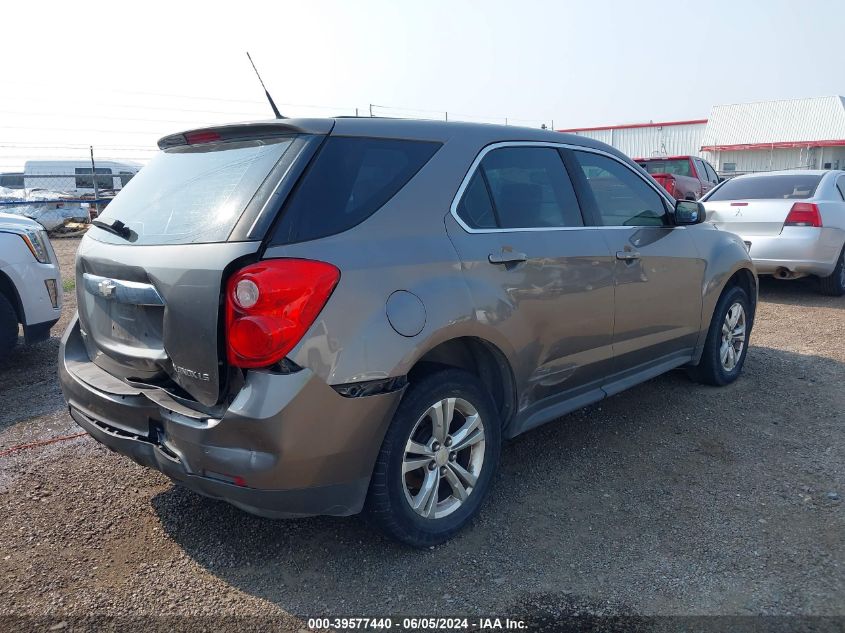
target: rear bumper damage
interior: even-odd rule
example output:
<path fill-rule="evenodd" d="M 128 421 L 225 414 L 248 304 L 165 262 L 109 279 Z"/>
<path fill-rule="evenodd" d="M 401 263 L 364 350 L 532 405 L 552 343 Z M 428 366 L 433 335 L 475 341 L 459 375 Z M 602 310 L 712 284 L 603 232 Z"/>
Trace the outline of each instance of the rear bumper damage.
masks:
<path fill-rule="evenodd" d="M 781 233 L 775 236 L 741 236 L 744 241 L 752 242 L 749 252 L 759 275 L 776 275 L 783 269 L 795 275 L 811 275 L 826 276 L 831 274 L 841 251 L 845 237 L 842 231 L 828 228 L 798 227 L 784 227 Z"/>
<path fill-rule="evenodd" d="M 145 466 L 154 468 L 181 484 L 201 494 L 226 501 L 253 514 L 276 518 L 315 515 L 349 515 L 359 512 L 363 506 L 372 469 L 385 432 L 401 395 L 401 391 L 361 397 L 343 397 L 307 368 L 290 375 L 250 370 L 244 386 L 227 407 L 214 416 L 201 413 L 157 387 L 134 387 L 115 378 L 90 361 L 81 338 L 78 323 L 75 319 L 62 338 L 59 360 L 60 383 L 74 420 L 99 442 Z"/>

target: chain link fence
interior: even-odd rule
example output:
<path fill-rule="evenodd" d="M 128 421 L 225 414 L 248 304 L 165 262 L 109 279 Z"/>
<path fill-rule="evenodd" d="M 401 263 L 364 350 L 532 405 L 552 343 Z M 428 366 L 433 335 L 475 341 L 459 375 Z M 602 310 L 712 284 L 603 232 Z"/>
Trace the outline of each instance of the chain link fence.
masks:
<path fill-rule="evenodd" d="M 24 170 L 0 172 L 0 212 L 22 215 L 38 221 L 49 231 L 62 231 L 69 225 L 85 224 L 97 217 L 102 210 L 142 167 L 139 163 L 108 160 L 97 161 L 92 158 L 75 160 L 27 160 Z"/>

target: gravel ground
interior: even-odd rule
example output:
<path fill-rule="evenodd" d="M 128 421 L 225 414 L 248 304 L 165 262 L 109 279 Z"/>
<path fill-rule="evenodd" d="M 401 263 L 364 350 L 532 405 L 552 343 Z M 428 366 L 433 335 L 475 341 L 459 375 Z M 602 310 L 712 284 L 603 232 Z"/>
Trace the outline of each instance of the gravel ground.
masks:
<path fill-rule="evenodd" d="M 87 437 L 0 456 L 0 613 L 48 617 L 46 623 L 82 615 L 141 616 L 148 614 L 227 616 L 268 616 L 295 627 L 299 616 L 327 615 L 514 613 L 533 616 L 579 613 L 715 615 L 803 614 L 845 616 L 845 460 L 842 449 L 845 438 L 845 300 L 817 296 L 808 282 L 763 282 L 758 317 L 743 377 L 731 387 L 716 389 L 693 384 L 678 370 L 522 436 L 504 447 L 498 480 L 481 515 L 470 528 L 449 543 L 420 553 L 387 542 L 358 518 L 319 518 L 277 522 L 256 518 L 174 486 L 165 477 L 106 450 Z M 0 369 L 0 448 L 79 431 L 65 411 L 55 373 L 58 338 L 75 306 L 73 291 L 65 291 L 65 313 L 48 343 L 18 350 Z M 68 281 L 78 239 L 55 242 Z"/>

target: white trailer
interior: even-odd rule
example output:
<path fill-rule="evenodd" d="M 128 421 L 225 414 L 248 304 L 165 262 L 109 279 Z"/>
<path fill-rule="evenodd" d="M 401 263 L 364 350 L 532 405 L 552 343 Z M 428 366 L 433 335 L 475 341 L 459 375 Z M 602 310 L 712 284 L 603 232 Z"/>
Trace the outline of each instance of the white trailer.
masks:
<path fill-rule="evenodd" d="M 134 162 L 96 161 L 93 173 L 90 160 L 31 160 L 26 162 L 23 175 L 24 188 L 28 190 L 37 189 L 82 195 L 94 193 L 94 181 L 96 177 L 97 191 L 119 191 L 141 169 L 141 165 Z"/>

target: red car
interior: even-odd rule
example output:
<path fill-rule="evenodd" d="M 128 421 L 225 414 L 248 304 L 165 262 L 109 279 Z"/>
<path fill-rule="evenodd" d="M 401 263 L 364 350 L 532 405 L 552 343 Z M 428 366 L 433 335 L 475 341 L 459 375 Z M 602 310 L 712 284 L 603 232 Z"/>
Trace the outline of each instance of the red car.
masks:
<path fill-rule="evenodd" d="M 721 181 L 714 168 L 706 161 L 694 156 L 674 156 L 662 158 L 638 158 L 634 160 L 647 171 L 669 194 L 678 199 L 698 200 L 706 193 Z"/>

